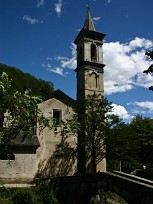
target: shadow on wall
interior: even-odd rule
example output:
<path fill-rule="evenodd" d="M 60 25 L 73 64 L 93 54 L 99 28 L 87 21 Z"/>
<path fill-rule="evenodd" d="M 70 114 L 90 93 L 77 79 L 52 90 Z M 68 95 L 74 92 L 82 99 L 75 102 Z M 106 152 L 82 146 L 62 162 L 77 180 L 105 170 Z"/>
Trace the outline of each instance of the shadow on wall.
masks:
<path fill-rule="evenodd" d="M 38 168 L 37 175 L 36 173 L 36 178 L 45 178 L 49 177 L 60 176 L 73 175 L 76 171 L 76 148 L 72 148 L 67 141 L 56 145 L 55 150 L 50 156 L 48 159 L 49 160 L 43 160 L 43 161 L 39 163 Z"/>

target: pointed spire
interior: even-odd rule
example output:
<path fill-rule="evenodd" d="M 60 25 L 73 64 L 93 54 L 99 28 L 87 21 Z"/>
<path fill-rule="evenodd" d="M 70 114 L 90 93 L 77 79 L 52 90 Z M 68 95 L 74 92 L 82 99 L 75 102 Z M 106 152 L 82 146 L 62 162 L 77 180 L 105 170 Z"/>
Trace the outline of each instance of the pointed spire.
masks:
<path fill-rule="evenodd" d="M 83 28 L 88 30 L 95 31 L 95 29 L 91 16 L 88 4 L 87 6 L 87 14 L 86 19 L 84 25 L 84 27 Z"/>

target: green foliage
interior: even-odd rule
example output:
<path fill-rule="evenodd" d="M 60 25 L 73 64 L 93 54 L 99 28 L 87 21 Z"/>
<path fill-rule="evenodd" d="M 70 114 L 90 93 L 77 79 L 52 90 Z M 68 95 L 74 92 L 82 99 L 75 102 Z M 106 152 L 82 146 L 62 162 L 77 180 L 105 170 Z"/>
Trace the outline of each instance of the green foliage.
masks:
<path fill-rule="evenodd" d="M 137 116 L 133 118 L 131 122 L 127 124 L 122 123 L 117 126 L 110 129 L 110 133 L 108 137 L 107 138 L 107 161 L 109 168 L 116 167 L 114 168 L 119 170 L 119 163 L 121 163 L 122 170 L 129 170 L 126 168 L 130 168 L 130 169 L 142 167 L 143 164 L 146 164 L 150 166 L 150 167 L 153 166 L 152 160 L 153 150 L 153 120 L 149 118 L 143 117 L 139 115 L 137 115 Z M 118 162 L 118 166 L 116 165 Z"/>
<path fill-rule="evenodd" d="M 41 100 L 39 97 L 33 96 L 30 90 L 26 90 L 23 92 L 16 91 L 12 86 L 12 81 L 5 72 L 4 72 L 0 78 L 0 142 L 0 152 L 6 152 L 7 150 L 7 142 L 9 142 L 13 135 L 14 138 L 20 135 L 24 138 L 24 137 L 28 137 L 30 138 L 35 135 L 36 127 L 38 121 L 42 130 L 45 126 L 48 126 L 51 130 L 52 126 L 50 122 L 49 119 L 45 118 L 40 110 L 38 109 L 37 104 L 41 102 Z"/>
<path fill-rule="evenodd" d="M 132 121 L 131 124 L 130 124 L 133 130 L 133 136 L 134 134 L 137 140 L 137 146 L 138 150 L 137 152 L 138 156 L 138 160 L 144 164 L 148 163 L 150 164 L 152 163 L 153 147 L 153 120 L 149 118 L 145 117 L 144 119 L 142 116 L 137 115 Z"/>
<path fill-rule="evenodd" d="M 24 204 L 37 204 L 37 198 L 35 194 L 34 194 L 32 190 L 28 189 L 18 189 L 14 194 L 12 198 L 13 204 L 21 204 L 19 203 Z"/>
<path fill-rule="evenodd" d="M 127 160 L 131 158 L 137 151 L 136 146 L 137 148 L 137 139 L 135 135 L 134 136 L 133 131 L 130 125 L 128 124 L 122 123 L 110 129 L 110 133 L 107 138 L 107 157 L 113 159 L 124 160 L 122 159 Z M 131 136 L 133 136 L 132 138 L 131 140 Z"/>
<path fill-rule="evenodd" d="M 24 188 L 10 189 L 3 187 L 0 188 L 0 203 L 4 204 L 8 203 L 9 204 L 59 204 L 58 197 L 58 185 L 56 184 L 50 184 L 48 185 L 40 186 L 33 188 Z"/>
<path fill-rule="evenodd" d="M 0 185 L 0 197 L 1 199 L 4 198 L 2 199 L 10 197 L 11 193 L 11 190 L 3 186 L 2 182 Z"/>
<path fill-rule="evenodd" d="M 81 122 L 78 122 L 76 118 L 73 118 L 76 116 L 72 115 L 75 116 L 71 119 L 63 120 L 59 123 L 61 124 L 52 124 L 54 125 L 50 127 L 53 128 L 55 131 L 56 129 L 56 134 L 60 133 L 61 137 L 61 143 L 64 144 L 66 140 L 66 139 L 69 135 L 69 133 L 78 133 L 76 132 L 80 131 L 81 126 L 80 123 Z M 57 133 L 58 127 L 60 127 L 59 131 Z"/>
<path fill-rule="evenodd" d="M 34 127 L 36 126 L 37 118 L 37 104 L 42 100 L 38 97 L 33 97 L 30 92 L 30 91 L 27 90 L 23 93 L 17 91 L 12 88 L 11 83 L 12 82 L 8 77 L 7 73 L 3 73 L 0 79 L 0 129 L 0 133 L 1 145 L 5 144 L 10 137 L 11 136 L 17 136 L 21 131 L 26 132 L 26 135 L 31 136 L 34 134 Z M 7 117 L 4 116 L 7 114 Z M 6 121 L 3 120 L 6 119 Z"/>
<path fill-rule="evenodd" d="M 106 154 L 106 139 L 109 133 L 109 131 L 112 126 L 116 126 L 119 122 L 120 124 L 120 119 L 116 116 L 112 114 L 113 107 L 111 101 L 110 103 L 107 99 L 100 95 L 89 95 L 84 99 L 86 100 L 80 101 L 78 103 L 78 120 L 80 123 L 81 128 L 80 129 L 80 137 L 82 141 L 78 141 L 81 143 L 85 146 L 86 152 L 86 163 L 89 163 L 90 160 L 91 166 L 89 167 L 92 172 L 96 172 L 96 166 L 101 160 L 105 158 Z"/>
<path fill-rule="evenodd" d="M 55 185 L 51 186 L 50 185 L 48 186 L 44 186 L 39 189 L 41 199 L 43 204 L 59 204 L 59 202 L 57 198 L 57 193 L 58 189 L 57 186 L 53 186 Z"/>
<path fill-rule="evenodd" d="M 33 96 L 31 90 L 25 90 L 24 92 L 20 92 L 14 89 L 12 85 L 13 81 L 8 76 L 5 72 L 1 74 L 0 81 L 0 142 L 0 153 L 3 152 L 7 152 L 6 144 L 12 137 L 12 135 L 15 139 L 18 135 L 22 135 L 24 139 L 24 137 L 28 137 L 30 138 L 35 135 L 37 123 L 38 121 L 40 131 L 41 131 L 46 127 L 50 128 L 48 129 L 53 129 L 57 128 L 57 126 L 57 124 L 54 124 L 52 118 L 48 118 L 44 117 L 43 113 L 38 109 L 38 105 L 36 105 L 42 101 L 39 97 Z M 66 134 L 72 130 L 74 131 L 74 129 L 78 128 L 78 123 L 69 120 L 67 121 L 61 121 L 61 122 L 58 126 L 60 126 L 60 132 L 62 140 L 63 142 L 65 139 Z"/>
<path fill-rule="evenodd" d="M 45 80 L 38 79 L 33 76 L 32 76 L 29 74 L 25 73 L 18 69 L 14 67 L 12 67 L 2 64 L 0 64 L 0 77 L 4 71 L 12 80 L 12 85 L 13 89 L 14 89 L 20 92 L 24 92 L 25 90 L 30 89 L 33 96 L 39 96 L 44 100 L 45 100 L 49 99 L 51 94 L 54 90 L 53 85 L 51 82 L 43 81 Z"/>

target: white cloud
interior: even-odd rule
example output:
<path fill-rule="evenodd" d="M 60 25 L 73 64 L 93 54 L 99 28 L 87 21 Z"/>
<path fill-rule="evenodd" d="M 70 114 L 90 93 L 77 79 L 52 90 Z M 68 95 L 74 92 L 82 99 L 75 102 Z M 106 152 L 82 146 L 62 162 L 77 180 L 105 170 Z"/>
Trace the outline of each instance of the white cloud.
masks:
<path fill-rule="evenodd" d="M 102 18 L 100 17 L 93 17 L 92 20 L 94 21 L 98 21 Z"/>
<path fill-rule="evenodd" d="M 70 48 L 71 50 L 71 58 L 60 56 L 58 56 L 54 58 L 47 57 L 46 60 L 51 60 L 53 64 L 57 64 L 57 66 L 53 66 L 52 68 L 52 65 L 49 69 L 48 64 L 50 63 L 44 63 L 43 62 L 42 67 L 46 67 L 47 69 L 48 70 L 56 73 L 62 76 L 66 76 L 69 72 L 68 73 L 68 69 L 70 69 L 74 70 L 76 67 L 77 62 L 76 61 L 76 47 L 74 43 L 72 43 Z"/>
<path fill-rule="evenodd" d="M 134 49 L 139 47 L 141 48 L 150 49 L 148 48 L 152 47 L 153 44 L 152 41 L 142 38 L 140 38 L 136 37 L 135 39 L 130 41 L 129 45 L 130 49 Z"/>
<path fill-rule="evenodd" d="M 59 56 L 55 58 L 56 60 L 60 62 L 62 68 L 75 69 L 76 67 L 76 62 L 77 64 L 76 59 L 76 58 L 72 53 L 72 58 L 68 58 Z"/>
<path fill-rule="evenodd" d="M 50 68 L 49 70 L 49 68 L 46 70 L 53 72 L 62 76 L 64 76 L 63 69 L 64 68 L 58 67 L 53 67 L 55 68 Z"/>
<path fill-rule="evenodd" d="M 71 47 L 71 56 L 72 54 L 71 58 L 63 57 L 59 56 L 55 58 L 56 60 L 60 62 L 62 68 L 75 69 L 76 67 L 77 62 L 76 61 L 76 47 L 74 43 L 72 43 L 70 49 Z"/>
<path fill-rule="evenodd" d="M 54 4 L 55 6 L 55 12 L 56 12 L 58 16 L 60 16 L 62 11 L 62 0 L 58 0 L 58 2 Z"/>
<path fill-rule="evenodd" d="M 38 7 L 44 6 L 45 2 L 44 0 L 37 0 L 37 4 L 36 7 L 37 7 L 40 8 Z"/>
<path fill-rule="evenodd" d="M 39 21 L 38 19 L 32 18 L 32 17 L 28 15 L 24 15 L 23 17 L 23 21 L 24 19 L 26 21 L 30 24 L 43 23 L 43 21 Z"/>
<path fill-rule="evenodd" d="M 134 85 L 145 87 L 149 87 L 153 79 L 151 75 L 147 75 L 143 74 L 143 70 L 147 69 L 149 67 L 150 61 L 146 58 L 145 54 L 145 50 L 151 48 L 153 44 L 150 40 L 143 39 L 145 38 L 140 38 L 136 37 L 136 38 L 132 40 L 128 43 L 122 44 L 124 43 L 116 42 L 104 43 L 103 47 L 104 53 L 104 64 L 106 64 L 106 67 L 104 69 L 105 92 L 106 94 L 110 94 L 120 92 L 124 92 L 132 89 L 136 86 Z"/>
<path fill-rule="evenodd" d="M 41 66 L 44 67 L 48 68 L 46 69 L 48 70 L 52 67 L 50 63 L 47 63 L 43 62 Z"/>
<path fill-rule="evenodd" d="M 42 63 L 42 67 L 45 67 L 47 71 L 53 72 L 62 76 L 64 76 L 63 69 L 64 68 L 58 67 L 51 67 L 53 66 L 49 63 Z M 48 59 L 48 58 L 47 57 L 47 59 Z M 50 59 L 50 58 L 49 57 L 49 59 Z"/>
<path fill-rule="evenodd" d="M 113 112 L 112 113 L 116 115 L 125 120 L 125 119 L 128 120 L 132 118 L 132 116 L 128 114 L 127 110 L 122 106 L 121 105 L 113 104 L 112 103 L 113 107 Z"/>
<path fill-rule="evenodd" d="M 138 114 L 145 114 L 150 113 L 148 114 L 153 114 L 153 102 L 151 101 L 145 101 L 143 102 L 135 102 L 127 104 L 129 105 L 133 105 L 136 107 L 133 109 L 133 113 Z"/>
<path fill-rule="evenodd" d="M 153 77 L 149 74 L 143 74 L 143 70 L 147 69 L 150 65 L 150 61 L 145 55 L 145 51 L 150 49 L 153 45 L 152 41 L 142 38 L 137 37 L 127 43 L 113 42 L 104 42 L 103 46 L 104 60 L 104 64 L 107 64 L 104 68 L 104 79 L 105 93 L 106 95 L 121 92 L 125 92 L 135 88 L 135 86 L 139 86 L 147 88 L 153 84 Z M 70 46 L 71 52 L 71 56 L 70 58 L 63 56 L 58 56 L 53 59 L 57 64 L 58 65 L 54 67 L 61 67 L 64 73 L 70 69 L 75 69 L 77 65 L 76 58 L 76 46 L 72 43 L 71 48 Z"/>

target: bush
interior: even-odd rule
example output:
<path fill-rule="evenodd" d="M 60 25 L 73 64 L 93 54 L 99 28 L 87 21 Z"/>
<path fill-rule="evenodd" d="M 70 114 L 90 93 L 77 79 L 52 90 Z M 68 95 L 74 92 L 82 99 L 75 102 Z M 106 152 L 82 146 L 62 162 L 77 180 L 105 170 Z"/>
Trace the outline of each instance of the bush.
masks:
<path fill-rule="evenodd" d="M 0 188 L 0 204 L 2 203 L 9 204 L 59 204 L 58 197 L 58 191 L 59 189 L 57 184 L 50 184 L 48 185 L 38 186 L 34 188 L 14 188 L 10 189 L 3 187 Z"/>
<path fill-rule="evenodd" d="M 36 195 L 31 191 L 33 190 L 27 189 L 18 189 L 14 194 L 12 198 L 13 204 L 35 204 L 39 203 L 37 201 Z"/>
<path fill-rule="evenodd" d="M 7 188 L 6 189 L 3 185 L 1 188 L 0 186 L 0 198 L 6 198 L 10 197 L 11 193 L 11 190 Z"/>
<path fill-rule="evenodd" d="M 40 196 L 43 204 L 59 204 L 57 197 L 57 189 L 49 186 L 42 186 L 38 191 L 40 192 Z"/>

